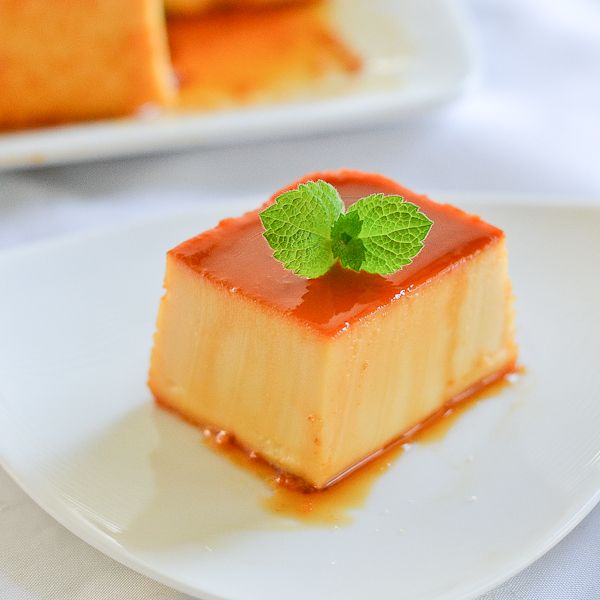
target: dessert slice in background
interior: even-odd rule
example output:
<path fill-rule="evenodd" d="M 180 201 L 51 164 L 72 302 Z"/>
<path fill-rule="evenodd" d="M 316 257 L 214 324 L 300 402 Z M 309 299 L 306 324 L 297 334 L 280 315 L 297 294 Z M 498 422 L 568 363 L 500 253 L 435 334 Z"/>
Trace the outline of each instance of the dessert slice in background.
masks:
<path fill-rule="evenodd" d="M 17 128 L 119 116 L 135 113 L 145 105 L 166 105 L 172 100 L 173 92 L 164 22 L 164 6 L 160 0 L 76 0 L 70 1 L 21 0 L 0 2 L 0 128 Z"/>
<path fill-rule="evenodd" d="M 285 269 L 274 257 L 265 239 L 258 210 L 223 221 L 215 228 L 185 242 L 168 252 L 164 295 L 160 308 L 148 382 L 158 402 L 198 424 L 231 433 L 240 445 L 262 456 L 276 467 L 301 478 L 312 488 L 326 487 L 452 402 L 466 397 L 512 370 L 516 361 L 511 287 L 508 275 L 504 232 L 454 207 L 433 202 L 381 176 L 353 171 L 311 174 L 301 181 L 322 179 L 336 187 L 347 206 L 370 193 L 400 194 L 434 222 L 424 247 L 411 264 L 387 277 L 348 270 L 336 265 L 320 278 L 306 280 Z"/>
<path fill-rule="evenodd" d="M 330 21 L 327 2 L 290 2 L 271 0 L 167 3 L 167 8 L 180 13 L 165 20 L 165 6 L 162 0 L 81 0 L 50 2 L 43 0 L 0 1 L 0 130 L 6 130 L 132 115 L 149 107 L 203 110 L 282 100 L 339 91 L 337 85 L 359 70 L 362 62 L 338 36 Z"/>

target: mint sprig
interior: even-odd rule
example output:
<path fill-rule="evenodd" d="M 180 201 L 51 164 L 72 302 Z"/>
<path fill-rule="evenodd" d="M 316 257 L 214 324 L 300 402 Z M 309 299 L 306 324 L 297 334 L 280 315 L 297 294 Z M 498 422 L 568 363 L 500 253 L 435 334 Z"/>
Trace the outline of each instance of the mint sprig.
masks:
<path fill-rule="evenodd" d="M 433 223 L 416 205 L 405 201 L 403 197 L 398 195 L 373 194 L 357 201 L 344 213 L 344 205 L 336 189 L 320 179 L 300 184 L 296 189 L 280 194 L 272 205 L 261 212 L 259 216 L 265 229 L 264 236 L 274 252 L 274 257 L 288 269 L 305 278 L 315 278 L 325 274 L 338 259 L 344 268 L 383 275 L 391 274 L 411 262 L 420 251 Z"/>

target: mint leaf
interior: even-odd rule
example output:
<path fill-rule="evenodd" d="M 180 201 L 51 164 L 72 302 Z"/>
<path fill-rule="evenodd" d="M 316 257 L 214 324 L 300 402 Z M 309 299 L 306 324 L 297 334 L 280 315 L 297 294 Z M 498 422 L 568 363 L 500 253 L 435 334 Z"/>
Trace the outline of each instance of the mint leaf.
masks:
<path fill-rule="evenodd" d="M 265 230 L 264 236 L 274 252 L 274 257 L 283 263 L 286 268 L 305 278 L 316 278 L 326 273 L 337 259 L 346 268 L 384 275 L 390 274 L 410 263 L 423 247 L 423 243 L 431 228 L 433 222 L 414 204 L 404 201 L 403 197 L 396 195 L 373 194 L 359 200 L 345 212 L 342 200 L 334 187 L 322 180 L 298 185 L 297 189 L 286 192 L 278 197 L 275 203 L 259 214 Z"/>
<path fill-rule="evenodd" d="M 356 271 L 360 270 L 365 259 L 365 249 L 363 241 L 359 239 L 359 235 L 362 229 L 362 222 L 358 212 L 348 212 L 339 216 L 331 231 L 332 248 L 334 256 L 340 260 L 342 266 Z"/>
<path fill-rule="evenodd" d="M 360 270 L 383 275 L 391 274 L 411 262 L 424 246 L 423 242 L 430 230 L 433 223 L 415 204 L 404 201 L 403 197 L 395 195 L 373 194 L 359 200 L 348 209 L 348 215 L 357 214 L 362 226 L 357 237 L 364 244 L 365 255 Z"/>
<path fill-rule="evenodd" d="M 264 236 L 274 252 L 274 257 L 288 269 L 305 278 L 315 278 L 327 272 L 335 261 L 331 243 L 331 229 L 342 211 L 344 205 L 336 189 L 322 180 L 298 185 L 297 189 L 286 192 L 279 196 L 272 205 L 260 213 L 260 218 L 265 229 Z"/>

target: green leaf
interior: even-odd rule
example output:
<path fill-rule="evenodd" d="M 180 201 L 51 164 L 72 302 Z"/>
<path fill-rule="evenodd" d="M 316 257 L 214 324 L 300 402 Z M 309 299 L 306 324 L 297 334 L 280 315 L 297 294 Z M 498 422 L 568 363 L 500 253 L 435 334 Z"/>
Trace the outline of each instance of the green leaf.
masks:
<path fill-rule="evenodd" d="M 345 214 L 343 213 L 339 216 L 331 231 L 332 247 L 334 256 L 340 260 L 342 266 L 356 271 L 360 270 L 365 259 L 365 250 L 364 243 L 359 237 L 362 227 L 362 222 L 357 212 L 350 212 Z"/>
<path fill-rule="evenodd" d="M 336 189 L 326 182 L 320 180 L 299 185 L 297 189 L 286 192 L 279 196 L 272 205 L 259 214 L 265 230 L 264 237 L 274 251 L 274 257 L 288 269 L 305 278 L 316 278 L 326 273 L 335 262 L 331 242 L 331 231 L 333 226 L 343 209 L 343 203 Z"/>
<path fill-rule="evenodd" d="M 358 236 L 364 246 L 365 255 L 360 269 L 372 273 L 383 275 L 391 274 L 411 262 L 424 246 L 424 241 L 434 223 L 414 204 L 404 201 L 403 197 L 395 195 L 373 194 L 358 201 L 350 207 L 347 214 L 357 214 L 362 226 Z"/>
<path fill-rule="evenodd" d="M 264 236 L 274 252 L 274 257 L 288 269 L 305 278 L 316 278 L 326 273 L 338 259 L 344 268 L 384 275 L 391 274 L 410 263 L 421 250 L 433 223 L 415 204 L 404 201 L 403 197 L 396 195 L 373 194 L 359 200 L 345 212 L 343 203 L 336 189 L 325 181 L 301 183 L 297 189 L 286 192 L 279 196 L 273 204 L 259 214 L 265 230 Z"/>

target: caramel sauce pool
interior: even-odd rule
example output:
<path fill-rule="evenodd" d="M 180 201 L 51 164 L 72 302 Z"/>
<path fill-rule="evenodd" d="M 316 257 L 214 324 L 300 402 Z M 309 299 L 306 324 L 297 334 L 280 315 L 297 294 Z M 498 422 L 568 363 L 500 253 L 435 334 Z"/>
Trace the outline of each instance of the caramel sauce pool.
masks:
<path fill-rule="evenodd" d="M 168 41 L 173 68 L 178 84 L 177 109 L 213 109 L 265 101 L 286 99 L 311 88 L 312 84 L 329 76 L 350 75 L 361 70 L 361 60 L 337 35 L 330 21 L 327 2 L 316 0 L 315 2 L 258 8 L 221 9 L 200 15 L 170 16 L 167 21 Z"/>
<path fill-rule="evenodd" d="M 513 373 L 505 374 L 499 379 L 483 388 L 478 392 L 464 400 L 446 407 L 440 416 L 427 426 L 420 430 L 413 439 L 417 442 L 422 443 L 434 443 L 442 440 L 458 420 L 476 404 L 486 399 L 496 395 L 511 384 L 515 376 L 523 372 L 521 368 L 516 368 Z"/>
<path fill-rule="evenodd" d="M 325 524 L 338 525 L 351 522 L 349 510 L 360 507 L 364 504 L 373 485 L 381 473 L 385 472 L 395 458 L 401 454 L 403 449 L 401 445 L 392 448 L 331 487 L 321 491 L 304 491 L 296 485 L 282 482 L 280 473 L 270 464 L 228 440 L 221 442 L 216 441 L 219 435 L 205 429 L 205 440 L 208 446 L 221 453 L 236 465 L 249 470 L 265 483 L 270 493 L 259 501 L 268 512 L 275 515 L 291 517 L 307 524 L 321 525 Z"/>
<path fill-rule="evenodd" d="M 240 447 L 224 432 L 216 432 L 209 429 L 204 429 L 204 438 L 207 445 L 224 456 L 234 464 L 249 470 L 262 480 L 270 491 L 269 495 L 261 499 L 262 506 L 273 515 L 290 517 L 309 525 L 341 525 L 351 522 L 350 511 L 364 505 L 376 481 L 402 454 L 406 443 L 434 443 L 442 440 L 455 423 L 476 404 L 499 393 L 513 382 L 514 375 L 522 370 L 513 367 L 496 375 L 492 381 L 478 383 L 471 392 L 449 402 L 433 415 L 369 458 L 340 480 L 324 490 L 310 491 L 303 490 L 297 479 L 285 477 L 275 468 L 255 454 Z"/>

